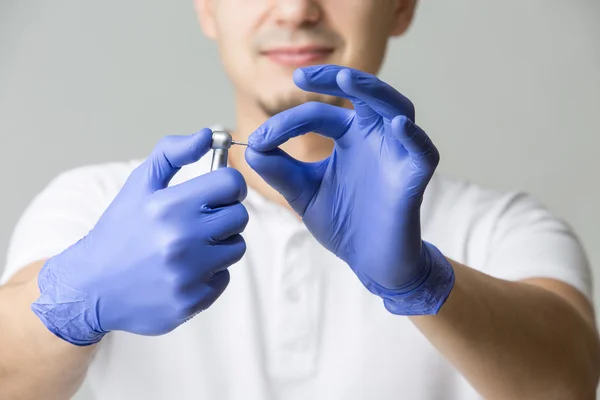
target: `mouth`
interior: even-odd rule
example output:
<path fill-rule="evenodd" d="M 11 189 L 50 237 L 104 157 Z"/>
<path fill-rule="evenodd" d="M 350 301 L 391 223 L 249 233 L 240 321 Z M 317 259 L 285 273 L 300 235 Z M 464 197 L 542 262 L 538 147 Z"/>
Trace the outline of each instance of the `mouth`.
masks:
<path fill-rule="evenodd" d="M 318 46 L 281 47 L 267 50 L 261 52 L 262 55 L 268 57 L 273 62 L 281 65 L 295 67 L 299 67 L 322 62 L 333 53 L 334 49 L 330 47 Z"/>

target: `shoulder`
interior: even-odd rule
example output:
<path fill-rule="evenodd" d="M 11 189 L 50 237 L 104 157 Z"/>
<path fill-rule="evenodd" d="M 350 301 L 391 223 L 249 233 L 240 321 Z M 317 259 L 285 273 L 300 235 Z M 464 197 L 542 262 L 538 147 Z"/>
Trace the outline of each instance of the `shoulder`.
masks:
<path fill-rule="evenodd" d="M 479 223 L 494 223 L 509 220 L 515 217 L 522 217 L 526 215 L 531 218 L 538 218 L 542 216 L 551 216 L 546 207 L 543 203 L 530 194 L 523 191 L 501 191 L 488 188 L 467 181 L 463 181 L 436 175 L 430 201 L 430 208 L 433 213 L 449 215 L 458 220 L 472 220 Z"/>
<path fill-rule="evenodd" d="M 564 220 L 551 212 L 543 203 L 530 194 L 519 191 L 502 192 L 481 187 L 471 183 L 438 177 L 435 182 L 431 209 L 432 217 L 429 221 L 433 235 L 447 250 L 448 256 L 498 278 L 516 280 L 542 277 L 555 279 L 570 284 L 590 299 L 591 293 L 591 284 L 589 263 L 581 242 L 570 225 Z"/>
<path fill-rule="evenodd" d="M 61 172 L 48 182 L 44 188 L 35 196 L 28 209 L 37 208 L 59 208 L 72 207 L 76 209 L 87 205 L 106 206 L 106 202 L 114 198 L 127 179 L 130 174 L 140 162 L 132 160 L 125 162 L 116 162 L 81 166 Z"/>
<path fill-rule="evenodd" d="M 81 166 L 67 170 L 58 174 L 45 185 L 34 197 L 21 216 L 19 226 L 37 224 L 52 219 L 57 221 L 59 217 L 64 220 L 78 220 L 95 221 L 118 193 L 130 174 L 140 162 L 135 160 L 123 162 L 116 162 Z"/>
<path fill-rule="evenodd" d="M 142 162 L 137 160 L 132 160 L 128 161 L 86 165 L 77 167 L 61 172 L 49 183 L 48 187 L 57 186 L 87 186 L 89 187 L 97 185 L 107 189 L 113 186 L 122 186 L 132 171 Z"/>
<path fill-rule="evenodd" d="M 4 274 L 0 281 L 5 281 L 18 270 L 33 262 L 46 259 L 62 251 L 89 232 L 124 183 L 131 172 L 139 162 L 132 161 L 128 162 L 90 165 L 70 169 L 59 174 L 46 185 L 33 199 L 20 217 L 12 233 L 8 248 Z"/>
<path fill-rule="evenodd" d="M 515 244 L 536 242 L 543 246 L 545 241 L 557 241 L 560 248 L 571 247 L 578 241 L 569 225 L 563 220 L 549 211 L 543 203 L 530 194 L 522 191 L 499 191 L 483 187 L 470 182 L 462 181 L 440 176 L 436 176 L 429 194 L 426 194 L 424 214 L 424 230 L 434 243 L 438 242 L 461 262 L 469 262 L 481 265 L 485 263 L 492 252 L 502 251 L 507 243 Z"/>

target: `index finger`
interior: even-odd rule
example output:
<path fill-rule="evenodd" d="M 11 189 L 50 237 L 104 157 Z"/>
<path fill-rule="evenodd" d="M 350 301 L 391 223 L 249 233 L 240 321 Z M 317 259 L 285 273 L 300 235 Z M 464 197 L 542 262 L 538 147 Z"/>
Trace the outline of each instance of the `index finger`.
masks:
<path fill-rule="evenodd" d="M 318 102 L 308 102 L 282 112 L 270 118 L 248 137 L 248 145 L 255 150 L 263 152 L 272 150 L 294 137 L 311 132 L 315 132 L 324 136 L 337 140 L 345 134 L 351 123 L 354 113 L 350 110 Z"/>
<path fill-rule="evenodd" d="M 329 94 L 347 98 L 355 102 L 360 101 L 364 106 L 373 110 L 390 121 L 398 115 L 404 115 L 413 121 L 415 117 L 414 106 L 411 101 L 392 87 L 375 76 L 359 70 L 335 65 L 327 65 L 323 66 L 311 66 L 298 69 L 294 75 L 294 80 L 300 88 L 318 93 Z M 369 115 L 366 111 L 362 114 Z"/>
<path fill-rule="evenodd" d="M 238 170 L 231 168 L 222 168 L 199 176 L 165 189 L 178 203 L 192 203 L 211 208 L 217 208 L 243 201 L 247 194 L 247 185 L 242 175 Z"/>
<path fill-rule="evenodd" d="M 347 99 L 351 101 L 354 107 L 356 114 L 359 118 L 368 119 L 378 114 L 362 100 L 350 95 L 342 90 L 338 84 L 337 77 L 342 68 L 335 65 L 321 65 L 297 69 L 293 75 L 294 83 L 303 90 L 318 93 L 334 96 Z"/>

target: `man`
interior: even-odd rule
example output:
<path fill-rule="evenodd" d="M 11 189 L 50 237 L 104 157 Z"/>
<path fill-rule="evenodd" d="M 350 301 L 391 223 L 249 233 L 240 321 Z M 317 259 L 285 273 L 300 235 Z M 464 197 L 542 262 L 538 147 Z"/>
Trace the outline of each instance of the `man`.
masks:
<path fill-rule="evenodd" d="M 416 0 L 282 0 L 276 1 L 196 0 L 196 10 L 205 33 L 218 42 L 223 64 L 236 89 L 237 125 L 233 137 L 250 145 L 230 150 L 230 167 L 208 173 L 211 130 L 205 129 L 193 135 L 164 138 L 145 161 L 84 167 L 61 175 L 34 200 L 15 230 L 0 299 L 0 399 L 69 398 L 87 374 L 97 399 L 313 399 L 472 399 L 593 399 L 600 365 L 587 263 L 580 245 L 567 228 L 524 194 L 503 195 L 433 175 L 440 155 L 423 130 L 416 125 L 413 104 L 401 94 L 373 76 L 379 70 L 389 38 L 404 33 L 412 20 Z"/>

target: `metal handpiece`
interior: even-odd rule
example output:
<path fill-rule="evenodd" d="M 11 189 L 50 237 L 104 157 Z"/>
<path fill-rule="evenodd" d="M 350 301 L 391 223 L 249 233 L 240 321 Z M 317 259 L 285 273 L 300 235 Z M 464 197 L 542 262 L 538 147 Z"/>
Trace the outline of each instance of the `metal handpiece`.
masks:
<path fill-rule="evenodd" d="M 213 152 L 213 157 L 211 165 L 211 171 L 221 168 L 227 167 L 228 150 L 222 149 L 214 149 Z"/>
<path fill-rule="evenodd" d="M 213 149 L 213 156 L 211 166 L 211 171 L 221 168 L 227 167 L 228 159 L 228 151 L 232 144 L 232 138 L 230 134 L 226 132 L 222 131 L 213 131 L 212 138 L 211 148 Z"/>
<path fill-rule="evenodd" d="M 212 138 L 211 148 L 213 149 L 213 156 L 211 166 L 211 171 L 221 168 L 227 167 L 228 161 L 228 151 L 233 144 L 247 146 L 249 145 L 246 143 L 238 142 L 232 140 L 232 136 L 227 132 L 221 131 L 213 131 Z"/>

